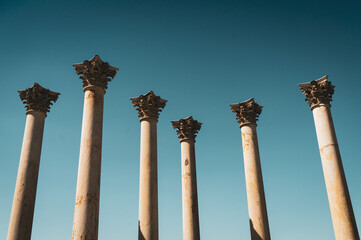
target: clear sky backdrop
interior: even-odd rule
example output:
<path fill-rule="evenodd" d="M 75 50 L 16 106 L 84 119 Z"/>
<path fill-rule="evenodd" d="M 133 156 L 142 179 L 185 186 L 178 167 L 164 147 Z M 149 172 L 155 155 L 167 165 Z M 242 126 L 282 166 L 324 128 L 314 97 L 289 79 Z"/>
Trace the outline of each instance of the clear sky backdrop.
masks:
<path fill-rule="evenodd" d="M 246 192 L 240 129 L 228 105 L 253 98 L 264 107 L 258 125 L 259 144 L 271 233 L 273 239 L 282 240 L 331 240 L 334 236 L 312 114 L 297 84 L 317 79 L 327 74 L 336 88 L 331 108 L 357 223 L 361 225 L 361 123 L 360 65 L 361 47 L 361 1 L 279 1 L 187 1 L 9 1 L 0 2 L 0 66 L 1 70 L 0 169 L 0 239 L 6 239 L 26 118 L 24 105 L 20 101 L 17 91 L 30 87 L 35 82 L 61 94 L 46 119 L 32 235 L 33 240 L 58 240 L 71 239 L 76 187 L 83 104 L 82 83 L 71 65 L 91 58 L 96 54 L 120 70 L 110 83 L 105 99 L 99 233 L 99 240 L 124 239 L 137 239 L 139 172 L 140 126 L 136 110 L 132 107 L 130 99 L 151 90 L 169 102 L 159 117 L 158 130 L 159 205 L 159 231 L 161 240 L 182 240 L 182 218 L 180 144 L 170 122 L 191 115 L 203 124 L 196 142 L 196 151 L 201 237 L 205 240 L 234 239 L 250 239 Z"/>

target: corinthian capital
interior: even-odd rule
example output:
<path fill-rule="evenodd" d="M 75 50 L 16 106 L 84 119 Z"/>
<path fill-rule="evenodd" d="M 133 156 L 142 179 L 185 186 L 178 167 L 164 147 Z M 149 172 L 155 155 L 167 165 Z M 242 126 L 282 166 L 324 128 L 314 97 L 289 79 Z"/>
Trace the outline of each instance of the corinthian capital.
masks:
<path fill-rule="evenodd" d="M 255 124 L 258 120 L 259 115 L 261 114 L 262 110 L 263 107 L 254 102 L 254 98 L 252 98 L 248 100 L 240 103 L 230 105 L 232 112 L 234 112 L 239 123 L 240 123 L 240 128 L 242 125 L 249 124 Z"/>
<path fill-rule="evenodd" d="M 132 103 L 134 107 L 135 107 L 139 114 L 138 116 L 142 119 L 149 118 L 153 118 L 158 119 L 159 115 L 159 111 L 160 113 L 164 108 L 166 104 L 167 100 L 162 99 L 154 94 L 152 90 L 146 94 L 135 98 L 131 98 Z"/>
<path fill-rule="evenodd" d="M 32 111 L 39 111 L 45 114 L 50 111 L 50 105 L 54 104 L 51 102 L 56 102 L 60 93 L 55 92 L 51 91 L 48 89 L 44 88 L 37 83 L 33 83 L 35 84 L 31 87 L 21 91 L 18 91 L 21 99 L 25 105 L 27 112 Z"/>
<path fill-rule="evenodd" d="M 332 101 L 332 96 L 334 92 L 334 87 L 328 79 L 328 78 L 327 74 L 326 76 L 308 83 L 299 84 L 300 87 L 302 92 L 306 97 L 305 101 L 307 101 L 311 108 L 312 109 L 317 106 L 321 104 L 326 104 L 324 105 L 330 106 L 330 102 Z"/>
<path fill-rule="evenodd" d="M 90 60 L 85 60 L 83 63 L 79 64 L 74 64 L 75 70 L 78 75 L 83 75 L 79 77 L 79 78 L 83 80 L 83 86 L 84 88 L 92 86 L 95 86 L 103 88 L 104 90 L 107 89 L 107 85 L 110 80 L 115 76 L 118 69 L 109 65 L 107 62 L 103 62 L 98 55 L 96 55 Z"/>
<path fill-rule="evenodd" d="M 194 120 L 192 116 L 191 116 L 184 119 L 181 119 L 177 121 L 171 121 L 172 124 L 174 129 L 176 129 L 176 131 L 181 142 L 185 140 L 194 140 L 195 142 L 195 139 L 199 130 L 200 130 L 202 123 L 198 122 L 199 121 Z"/>

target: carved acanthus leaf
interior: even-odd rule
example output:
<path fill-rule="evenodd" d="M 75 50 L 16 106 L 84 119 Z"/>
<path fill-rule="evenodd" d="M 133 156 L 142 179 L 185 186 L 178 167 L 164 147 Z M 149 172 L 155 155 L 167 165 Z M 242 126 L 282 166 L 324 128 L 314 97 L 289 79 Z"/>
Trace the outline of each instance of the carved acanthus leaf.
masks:
<path fill-rule="evenodd" d="M 317 80 L 313 81 L 312 81 L 308 83 L 300 84 L 299 85 L 303 94 L 306 96 L 305 101 L 308 101 L 309 106 L 310 104 L 311 109 L 320 104 L 324 104 L 330 106 L 330 102 L 332 101 L 332 96 L 334 92 L 334 87 L 328 79 L 328 76 L 325 76 Z"/>
<path fill-rule="evenodd" d="M 132 103 L 134 107 L 135 107 L 139 114 L 138 115 L 141 119 L 150 118 L 154 118 L 158 119 L 159 115 L 159 111 L 160 113 L 164 108 L 166 104 L 167 100 L 162 99 L 158 96 L 155 95 L 153 91 L 151 91 L 146 94 L 135 98 L 131 98 Z"/>
<path fill-rule="evenodd" d="M 109 65 L 107 62 L 103 62 L 98 55 L 96 55 L 90 60 L 85 60 L 83 63 L 79 64 L 74 64 L 75 70 L 78 75 L 83 75 L 79 77 L 79 78 L 83 80 L 83 86 L 84 88 L 88 86 L 96 86 L 100 87 L 104 89 L 107 89 L 107 85 L 110 80 L 115 76 L 118 69 Z"/>
<path fill-rule="evenodd" d="M 230 105 L 231 109 L 236 115 L 236 117 L 241 126 L 245 124 L 253 123 L 255 125 L 258 120 L 258 118 L 262 111 L 263 107 L 254 102 L 254 98 L 252 98 L 248 100 L 240 103 Z"/>
<path fill-rule="evenodd" d="M 44 113 L 45 115 L 50 109 L 50 105 L 54 105 L 53 104 L 52 102 L 56 102 L 60 93 L 55 92 L 51 91 L 48 89 L 44 88 L 37 83 L 33 83 L 35 84 L 31 87 L 21 91 L 17 91 L 19 92 L 20 98 L 23 102 L 27 111 L 39 111 Z"/>
<path fill-rule="evenodd" d="M 195 139 L 199 130 L 200 130 L 202 123 L 198 122 L 199 121 L 194 120 L 192 116 L 191 116 L 184 119 L 181 119 L 177 121 L 171 121 L 172 124 L 174 129 L 176 129 L 177 134 L 181 141 L 186 140 L 194 140 L 195 142 Z"/>

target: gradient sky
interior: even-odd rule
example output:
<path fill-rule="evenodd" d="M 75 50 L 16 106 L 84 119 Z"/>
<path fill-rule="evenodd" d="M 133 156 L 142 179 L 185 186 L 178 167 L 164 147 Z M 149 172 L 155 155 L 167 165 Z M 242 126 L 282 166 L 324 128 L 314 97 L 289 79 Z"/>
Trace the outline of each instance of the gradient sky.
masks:
<path fill-rule="evenodd" d="M 159 117 L 158 129 L 159 219 L 160 240 L 182 240 L 182 218 L 180 144 L 170 122 L 191 115 L 203 124 L 196 142 L 196 152 L 201 238 L 205 240 L 234 239 L 250 239 L 246 192 L 240 129 L 228 105 L 252 98 L 264 107 L 258 123 L 258 135 L 264 183 L 272 238 L 277 240 L 334 239 L 333 230 L 312 114 L 297 84 L 317 79 L 327 74 L 331 82 L 336 86 L 331 109 L 357 223 L 361 225 L 361 124 L 360 64 L 361 48 L 361 1 L 212 1 L 19 1 L 0 1 L 0 57 L 2 91 L 0 98 L 2 111 L 0 121 L 0 239 L 6 239 L 26 118 L 24 105 L 20 101 L 17 91 L 30 87 L 35 82 L 61 94 L 46 118 L 32 236 L 33 240 L 71 240 L 82 120 L 83 100 L 82 84 L 71 65 L 91 58 L 96 54 L 120 70 L 110 83 L 105 98 L 99 236 L 99 240 L 122 239 L 137 239 L 138 227 L 139 153 L 140 125 L 136 110 L 132 107 L 130 99 L 151 90 L 169 102 Z"/>

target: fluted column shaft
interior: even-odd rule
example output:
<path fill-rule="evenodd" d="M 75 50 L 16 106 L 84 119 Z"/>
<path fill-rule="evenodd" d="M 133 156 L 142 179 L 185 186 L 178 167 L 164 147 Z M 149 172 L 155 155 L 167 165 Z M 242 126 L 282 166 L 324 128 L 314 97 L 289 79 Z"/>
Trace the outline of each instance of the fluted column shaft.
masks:
<path fill-rule="evenodd" d="M 157 119 L 153 118 L 146 118 L 141 120 L 141 138 L 140 161 L 140 178 L 139 201 L 139 240 L 158 240 L 158 186 L 157 163 Z"/>
<path fill-rule="evenodd" d="M 73 239 L 80 240 L 86 239 L 93 240 L 98 239 L 99 204 L 101 166 L 102 136 L 103 115 L 104 89 L 93 86 L 85 89 L 82 132 L 81 133 L 81 141 L 79 162 L 75 209 L 74 216 Z"/>
<path fill-rule="evenodd" d="M 252 240 L 269 240 L 270 236 L 267 212 L 264 190 L 261 167 L 258 143 L 256 127 L 256 124 L 246 124 L 241 126 L 242 137 L 243 153 L 246 182 L 247 196 L 248 204 L 249 216 L 251 231 L 251 236 Z"/>
<path fill-rule="evenodd" d="M 312 109 L 320 153 L 326 186 L 331 213 L 335 234 L 337 240 L 360 240 L 351 202 L 344 171 L 340 153 L 333 123 L 331 112 L 329 106 L 321 104 Z"/>
<path fill-rule="evenodd" d="M 32 227 L 37 186 L 39 168 L 43 134 L 45 118 L 45 114 L 38 111 L 31 111 L 27 113 L 25 130 L 19 166 L 11 215 L 7 240 L 27 240 L 31 238 Z"/>
<path fill-rule="evenodd" d="M 183 213 L 183 240 L 200 240 L 199 219 L 198 207 L 197 184 L 196 170 L 195 151 L 195 141 L 190 139 L 181 141 L 181 147 L 182 181 L 182 191 Z"/>

